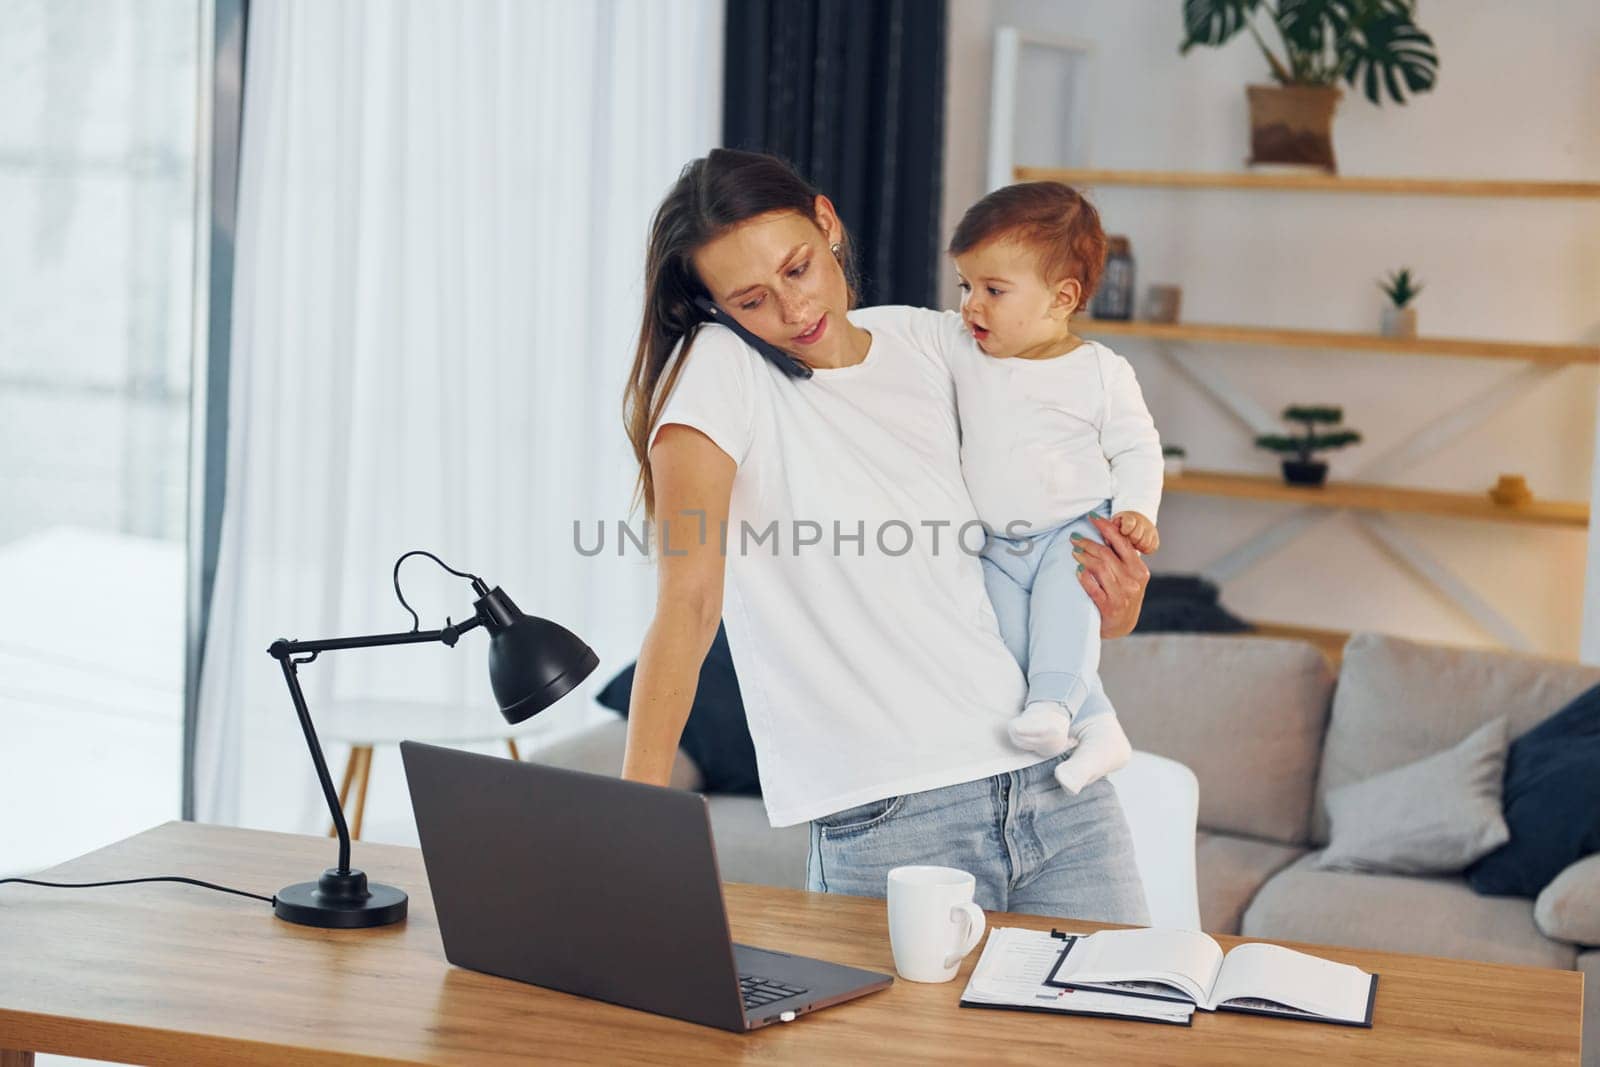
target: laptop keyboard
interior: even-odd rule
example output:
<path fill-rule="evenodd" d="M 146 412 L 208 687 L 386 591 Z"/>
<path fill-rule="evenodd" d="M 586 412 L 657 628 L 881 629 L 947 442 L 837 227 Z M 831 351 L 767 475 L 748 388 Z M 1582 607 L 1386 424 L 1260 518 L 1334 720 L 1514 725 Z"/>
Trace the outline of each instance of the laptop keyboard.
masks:
<path fill-rule="evenodd" d="M 745 1009 L 758 1009 L 776 1001 L 808 992 L 808 990 L 754 975 L 740 975 L 740 982 L 743 1001 Z"/>

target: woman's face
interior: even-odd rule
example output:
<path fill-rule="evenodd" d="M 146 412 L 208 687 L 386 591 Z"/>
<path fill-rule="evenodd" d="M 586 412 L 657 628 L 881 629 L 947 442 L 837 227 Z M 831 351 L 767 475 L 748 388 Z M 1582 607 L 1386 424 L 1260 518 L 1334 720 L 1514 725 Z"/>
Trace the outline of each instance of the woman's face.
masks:
<path fill-rule="evenodd" d="M 830 246 L 842 239 L 842 228 L 827 198 L 818 196 L 815 222 L 794 211 L 773 212 L 744 221 L 705 245 L 693 257 L 694 266 L 714 301 L 754 334 L 809 363 L 827 366 L 844 362 L 849 294 L 843 271 Z"/>

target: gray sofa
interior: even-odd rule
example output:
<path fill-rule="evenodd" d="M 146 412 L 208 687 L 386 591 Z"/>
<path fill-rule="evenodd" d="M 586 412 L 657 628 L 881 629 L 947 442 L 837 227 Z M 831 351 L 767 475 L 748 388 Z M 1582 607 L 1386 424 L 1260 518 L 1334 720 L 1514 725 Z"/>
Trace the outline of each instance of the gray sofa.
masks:
<path fill-rule="evenodd" d="M 1207 931 L 1576 970 L 1586 975 L 1584 1063 L 1600 1066 L 1600 949 L 1548 939 L 1536 927 L 1532 900 L 1477 895 L 1462 878 L 1382 876 L 1317 870 L 1313 853 L 1328 842 L 1324 792 L 1451 747 L 1493 716 L 1507 714 L 1515 737 L 1600 680 L 1600 669 L 1504 652 L 1446 649 L 1375 635 L 1357 635 L 1347 644 L 1337 679 L 1322 654 L 1302 641 L 1175 634 L 1136 636 L 1106 643 L 1101 666 L 1105 685 L 1136 748 L 1178 760 L 1192 769 L 1201 784 L 1196 857 L 1202 924 Z M 808 836 L 806 826 L 771 829 L 758 798 L 712 795 L 710 809 L 724 879 L 803 888 Z M 531 753 L 532 759 L 610 774 L 620 769 L 625 726 L 619 719 Z M 690 790 L 701 786 L 699 770 L 680 752 L 672 784 Z"/>

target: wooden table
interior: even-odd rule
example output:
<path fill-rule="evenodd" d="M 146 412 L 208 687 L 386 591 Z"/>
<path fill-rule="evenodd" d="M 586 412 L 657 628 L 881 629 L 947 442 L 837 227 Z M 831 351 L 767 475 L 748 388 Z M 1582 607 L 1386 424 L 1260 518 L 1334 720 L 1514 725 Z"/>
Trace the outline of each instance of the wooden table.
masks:
<path fill-rule="evenodd" d="M 399 885 L 411 894 L 410 919 L 399 926 L 363 931 L 327 931 L 284 923 L 264 903 L 171 882 L 86 890 L 0 885 L 0 1047 L 147 1063 L 343 1064 L 392 1062 L 771 1063 L 953 1062 L 1080 1063 L 1381 1063 L 1578 1062 L 1582 988 L 1577 972 L 1443 960 L 1380 952 L 1318 948 L 1317 953 L 1382 974 L 1371 1031 L 1235 1015 L 1197 1014 L 1193 1028 L 957 1008 L 957 1000 L 978 954 L 972 953 L 955 982 L 929 986 L 900 981 L 886 991 L 745 1036 L 722 1032 L 451 967 L 445 962 L 419 851 L 361 843 L 352 858 L 376 880 Z M 336 857 L 329 840 L 173 822 L 64 864 L 46 877 L 68 882 L 175 873 L 270 895 L 285 884 L 313 877 Z M 730 884 L 726 892 L 735 939 L 888 972 L 893 971 L 883 902 Z M 989 924 L 1049 929 L 1049 919 L 995 914 Z M 10 1051 L 0 1064 L 28 1064 L 31 1054 Z M 1085 932 L 1094 924 L 1055 922 Z"/>

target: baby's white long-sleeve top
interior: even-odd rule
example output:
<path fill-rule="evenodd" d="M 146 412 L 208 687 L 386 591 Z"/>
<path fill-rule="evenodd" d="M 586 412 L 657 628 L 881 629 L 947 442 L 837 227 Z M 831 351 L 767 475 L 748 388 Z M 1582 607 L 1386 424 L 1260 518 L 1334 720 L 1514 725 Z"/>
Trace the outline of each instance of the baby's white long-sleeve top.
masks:
<path fill-rule="evenodd" d="M 955 379 L 962 440 L 962 473 L 980 518 L 992 532 L 1017 538 L 1079 518 L 1110 498 L 1113 512 L 1136 511 L 1156 522 L 1165 472 L 1161 442 L 1130 363 L 1104 345 L 1088 340 L 1060 357 L 1038 360 L 986 356 L 954 316 L 964 342 L 947 344 Z"/>

